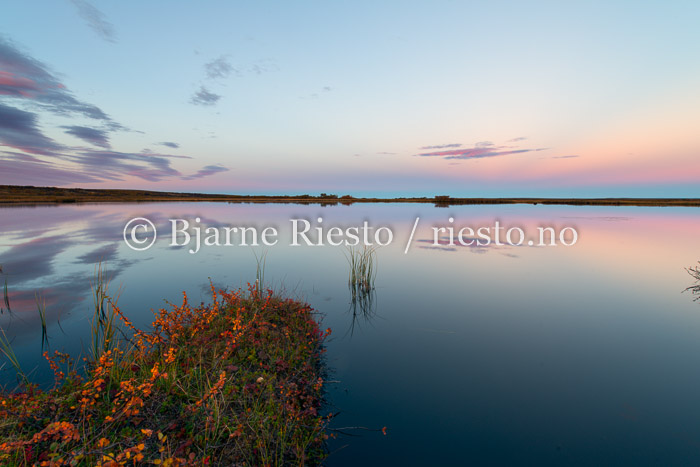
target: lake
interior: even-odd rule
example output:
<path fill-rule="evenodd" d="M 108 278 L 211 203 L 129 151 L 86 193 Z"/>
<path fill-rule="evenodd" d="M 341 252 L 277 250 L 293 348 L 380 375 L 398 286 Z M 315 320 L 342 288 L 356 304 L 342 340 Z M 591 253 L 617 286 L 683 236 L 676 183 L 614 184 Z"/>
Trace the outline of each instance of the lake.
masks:
<path fill-rule="evenodd" d="M 495 205 L 437 207 L 421 204 L 292 205 L 286 204 L 154 203 L 150 204 L 98 204 L 0 208 L 0 264 L 7 282 L 13 314 L 3 313 L 0 320 L 25 370 L 33 370 L 31 380 L 49 385 L 51 373 L 41 355 L 41 328 L 36 304 L 37 296 L 46 303 L 50 347 L 76 356 L 87 353 L 91 306 L 90 285 L 100 260 L 111 278 L 110 291 L 121 289 L 120 308 L 138 326 L 147 327 L 152 320 L 152 310 L 180 301 L 184 290 L 192 302 L 207 301 L 209 284 L 236 289 L 255 279 L 258 260 L 264 256 L 265 287 L 308 302 L 319 312 L 323 327 L 333 329 L 327 344 L 327 410 L 337 414 L 330 423 L 337 437 L 329 441 L 328 465 L 384 464 L 565 465 L 689 465 L 700 461 L 700 304 L 686 288 L 695 283 L 685 270 L 700 261 L 700 208 Z M 385 226 L 394 234 L 390 244 L 377 248 L 375 290 L 353 304 L 348 286 L 349 268 L 345 246 L 292 246 L 292 219 L 305 219 L 311 227 Z M 275 229 L 279 241 L 273 246 L 204 246 L 194 255 L 188 246 L 170 246 L 169 219 L 186 219 L 194 225 L 196 217 L 204 227 L 244 226 Z M 443 230 L 436 239 L 433 228 L 491 226 L 497 221 L 508 228 L 517 226 L 531 239 L 539 227 L 576 230 L 576 244 L 548 246 L 477 244 L 469 234 L 470 245 L 450 244 Z M 151 220 L 160 233 L 152 248 L 137 252 L 124 243 L 124 225 L 136 216 Z M 10 388 L 16 382 L 14 371 L 5 364 L 0 381 Z M 419 221 L 407 252 L 405 250 L 417 217 Z"/>

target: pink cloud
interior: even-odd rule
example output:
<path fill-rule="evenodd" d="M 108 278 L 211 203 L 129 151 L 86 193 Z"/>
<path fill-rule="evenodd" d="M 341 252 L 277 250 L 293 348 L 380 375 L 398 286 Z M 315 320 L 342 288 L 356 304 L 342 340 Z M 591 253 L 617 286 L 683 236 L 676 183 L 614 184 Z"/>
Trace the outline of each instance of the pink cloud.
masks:
<path fill-rule="evenodd" d="M 445 159 L 475 159 L 488 158 L 523 153 L 542 151 L 548 148 L 520 149 L 514 149 L 508 146 L 495 146 L 491 144 L 479 143 L 473 147 L 456 149 L 416 154 L 420 157 L 441 157 Z"/>
<path fill-rule="evenodd" d="M 39 87 L 36 82 L 29 78 L 18 76 L 13 73 L 5 71 L 0 71 L 0 95 L 4 95 L 26 97 L 32 97 L 36 92 L 40 91 Z"/>

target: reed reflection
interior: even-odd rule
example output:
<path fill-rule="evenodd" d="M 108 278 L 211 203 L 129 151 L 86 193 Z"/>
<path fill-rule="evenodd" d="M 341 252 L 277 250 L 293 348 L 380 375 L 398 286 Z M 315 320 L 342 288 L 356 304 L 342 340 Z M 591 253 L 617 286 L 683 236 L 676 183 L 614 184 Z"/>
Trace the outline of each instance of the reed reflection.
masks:
<path fill-rule="evenodd" d="M 690 291 L 693 296 L 694 296 L 693 301 L 697 301 L 700 300 L 700 267 L 697 266 L 695 267 L 686 268 L 687 272 L 695 279 L 696 283 L 686 288 L 684 291 Z"/>
<path fill-rule="evenodd" d="M 369 323 L 376 315 L 376 292 L 375 283 L 377 268 L 377 262 L 376 249 L 371 247 L 364 246 L 363 248 L 350 248 L 346 255 L 350 268 L 348 282 L 348 287 L 350 291 L 350 306 L 349 311 L 352 317 L 351 324 L 348 332 L 353 335 L 359 320 Z"/>

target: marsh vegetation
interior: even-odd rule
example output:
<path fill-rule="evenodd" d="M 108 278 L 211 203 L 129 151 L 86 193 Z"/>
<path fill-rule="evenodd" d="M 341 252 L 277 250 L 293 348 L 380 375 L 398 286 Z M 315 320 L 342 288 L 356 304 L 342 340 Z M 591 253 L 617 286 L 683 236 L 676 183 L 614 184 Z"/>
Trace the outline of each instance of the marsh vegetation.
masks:
<path fill-rule="evenodd" d="M 694 267 L 690 267 L 686 269 L 689 274 L 695 279 L 696 283 L 684 289 L 691 292 L 695 296 L 694 301 L 700 300 L 700 267 L 696 266 Z"/>
<path fill-rule="evenodd" d="M 327 420 L 320 415 L 323 385 L 321 360 L 322 342 L 331 330 L 320 331 L 314 311 L 307 305 L 259 289 L 262 277 L 244 291 L 229 292 L 211 287 L 211 304 L 192 307 L 185 293 L 181 304 L 158 310 L 149 331 L 137 329 L 117 303 L 118 294 L 109 294 L 109 282 L 99 266 L 92 287 L 94 302 L 90 351 L 83 363 L 59 351 L 42 352 L 54 374 L 54 387 L 43 391 L 26 376 L 4 330 L 0 328 L 0 351 L 18 373 L 18 387 L 0 392 L 0 438 L 0 462 L 4 465 L 124 465 L 129 464 L 180 465 L 317 465 L 325 456 L 325 429 Z M 42 327 L 42 351 L 46 336 L 45 305 L 39 305 Z"/>

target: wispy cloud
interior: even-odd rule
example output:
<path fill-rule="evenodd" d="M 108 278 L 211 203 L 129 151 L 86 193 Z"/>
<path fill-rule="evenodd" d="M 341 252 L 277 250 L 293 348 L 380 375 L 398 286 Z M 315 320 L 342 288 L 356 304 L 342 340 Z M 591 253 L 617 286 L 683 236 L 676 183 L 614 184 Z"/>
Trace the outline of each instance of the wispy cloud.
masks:
<path fill-rule="evenodd" d="M 548 148 L 536 148 L 518 149 L 511 146 L 497 146 L 493 143 L 489 141 L 482 141 L 470 147 L 437 151 L 415 154 L 419 157 L 438 157 L 450 160 L 468 160 L 488 158 L 517 154 L 542 151 Z M 449 145 L 441 145 L 444 147 L 449 147 Z"/>
<path fill-rule="evenodd" d="M 204 167 L 194 174 L 187 176 L 182 177 L 183 180 L 191 180 L 201 178 L 223 172 L 229 171 L 229 169 L 223 166 L 219 165 L 209 165 Z"/>
<path fill-rule="evenodd" d="M 222 96 L 209 91 L 206 87 L 200 85 L 200 90 L 198 91 L 191 97 L 190 102 L 195 105 L 210 106 L 214 105 L 220 100 Z"/>
<path fill-rule="evenodd" d="M 163 154 L 151 152 L 141 153 L 120 152 L 107 149 L 109 145 L 104 132 L 90 128 L 76 125 L 64 127 L 68 133 L 106 149 L 88 149 L 63 145 L 44 135 L 37 123 L 38 118 L 35 113 L 0 104 L 0 144 L 22 152 L 4 151 L 0 152 L 0 163 L 3 169 L 0 173 L 0 181 L 9 184 L 23 183 L 64 185 L 74 183 L 87 183 L 107 180 L 114 181 L 122 180 L 126 177 L 134 177 L 153 182 L 175 178 L 190 180 L 206 176 L 229 169 L 219 166 L 205 166 L 193 175 L 185 176 L 171 165 L 171 160 L 175 158 L 189 158 L 189 156 Z M 47 160 L 39 159 L 34 156 L 45 156 Z"/>
<path fill-rule="evenodd" d="M 205 64 L 205 71 L 207 78 L 212 79 L 226 78 L 230 76 L 233 72 L 238 72 L 238 70 L 233 67 L 229 60 L 225 55 Z"/>
<path fill-rule="evenodd" d="M 260 75 L 268 72 L 280 70 L 273 60 L 266 59 L 253 62 L 246 65 L 242 64 L 233 64 L 229 55 L 222 55 L 204 64 L 205 84 L 200 84 L 199 90 L 193 93 L 189 102 L 194 105 L 207 106 L 215 106 L 222 97 L 222 95 L 212 91 L 209 86 L 219 84 L 216 80 L 222 80 L 233 76 L 242 77 L 247 74 L 251 74 Z M 330 87 L 327 86 L 323 88 L 324 93 L 330 91 Z"/>
<path fill-rule="evenodd" d="M 73 115 L 77 114 L 92 119 L 99 120 L 112 129 L 125 129 L 115 122 L 104 112 L 96 106 L 79 100 L 51 73 L 46 65 L 21 51 L 11 42 L 0 36 L 0 96 L 21 99 L 27 103 L 60 115 Z"/>
<path fill-rule="evenodd" d="M 44 135 L 39 128 L 38 123 L 37 114 L 1 104 L 0 105 L 0 143 L 31 154 L 46 155 L 52 155 L 64 148 L 52 139 Z"/>
<path fill-rule="evenodd" d="M 191 175 L 184 175 L 171 165 L 174 158 L 191 158 L 185 155 L 172 155 L 153 152 L 132 153 L 112 150 L 109 135 L 111 131 L 126 129 L 97 107 L 76 98 L 54 75 L 46 65 L 21 51 L 13 43 L 0 36 L 0 94 L 5 100 L 0 106 L 0 145 L 5 146 L 0 153 L 0 182 L 12 184 L 60 185 L 106 181 L 118 181 L 133 177 L 153 182 L 169 179 L 193 180 L 226 170 L 225 167 L 208 165 Z M 41 112 L 50 112 L 69 119 L 86 117 L 100 122 L 102 127 L 87 126 L 83 124 L 67 124 L 56 126 L 64 133 L 78 138 L 99 148 L 93 149 L 61 143 L 46 135 L 40 126 L 39 119 Z M 199 105 L 211 105 L 221 97 L 203 88 L 193 97 Z M 177 143 L 165 141 L 158 144 L 172 148 L 179 148 Z M 18 106 L 6 104 L 8 100 L 17 102 Z"/>
<path fill-rule="evenodd" d="M 102 150 L 90 150 L 88 151 L 77 151 L 73 154 L 65 157 L 69 160 L 81 165 L 84 171 L 97 177 L 109 180 L 122 180 L 124 176 L 137 177 L 147 181 L 156 182 L 168 178 L 179 178 L 183 175 L 171 166 L 171 162 L 167 155 L 153 154 L 132 153 Z"/>
<path fill-rule="evenodd" d="M 7 165 L 9 159 L 24 165 L 33 170 L 39 169 L 41 174 L 55 176 L 63 180 L 68 179 L 86 181 L 96 181 L 100 179 L 113 180 L 122 180 L 124 176 L 134 176 L 150 181 L 158 181 L 166 178 L 183 176 L 180 172 L 171 167 L 171 157 L 188 157 L 153 153 L 132 153 L 107 150 L 87 150 L 83 148 L 70 147 L 60 144 L 43 134 L 37 123 L 38 118 L 35 113 L 0 104 L 0 144 L 16 149 L 25 153 L 50 157 L 54 163 L 58 160 L 79 165 L 83 177 L 65 177 L 64 169 L 55 169 L 51 170 L 47 167 L 36 167 L 47 162 L 36 159 L 30 160 L 16 153 L 3 151 L 2 161 L 5 174 L 10 170 Z M 75 125 L 62 128 L 68 133 L 105 148 L 109 146 L 105 132 L 86 127 Z M 12 169 L 17 173 L 19 168 L 15 165 Z M 27 171 L 18 171 L 25 176 Z"/>
<path fill-rule="evenodd" d="M 93 31 L 104 40 L 112 43 L 116 42 L 116 36 L 114 28 L 112 24 L 106 20 L 104 14 L 93 5 L 85 0 L 70 0 L 77 9 L 79 14 Z"/>
<path fill-rule="evenodd" d="M 6 71 L 0 71 L 0 95 L 4 95 L 18 97 L 30 97 L 35 93 L 39 91 L 39 89 L 36 83 L 30 79 L 22 77 Z M 1 55 L 0 60 L 2 60 Z"/>
<path fill-rule="evenodd" d="M 43 186 L 43 185 L 62 186 L 74 184 L 95 183 L 103 180 L 71 168 L 65 167 L 54 163 L 50 164 L 42 161 L 25 159 L 21 154 L 11 158 L 0 157 L 0 184 L 21 184 Z"/>
<path fill-rule="evenodd" d="M 275 61 L 268 59 L 258 60 L 248 64 L 234 64 L 228 55 L 222 55 L 217 58 L 209 62 L 205 63 L 204 67 L 206 78 L 210 80 L 223 79 L 233 76 L 241 77 L 247 74 L 252 74 L 259 75 L 270 72 L 278 71 L 279 69 Z M 331 91 L 330 87 L 326 86 L 322 89 L 325 91 Z"/>
<path fill-rule="evenodd" d="M 110 148 L 109 140 L 107 131 L 99 129 L 76 125 L 72 125 L 70 126 L 62 126 L 61 128 L 66 129 L 65 133 L 74 136 L 94 145 L 104 148 Z"/>
<path fill-rule="evenodd" d="M 419 148 L 421 150 L 444 149 L 451 148 L 458 148 L 462 146 L 462 144 L 455 143 L 451 143 L 449 144 L 445 144 L 428 146 L 424 146 Z"/>
<path fill-rule="evenodd" d="M 174 142 L 170 142 L 166 141 L 167 142 L 160 142 L 155 144 L 175 149 L 179 148 L 180 146 L 179 144 Z"/>

